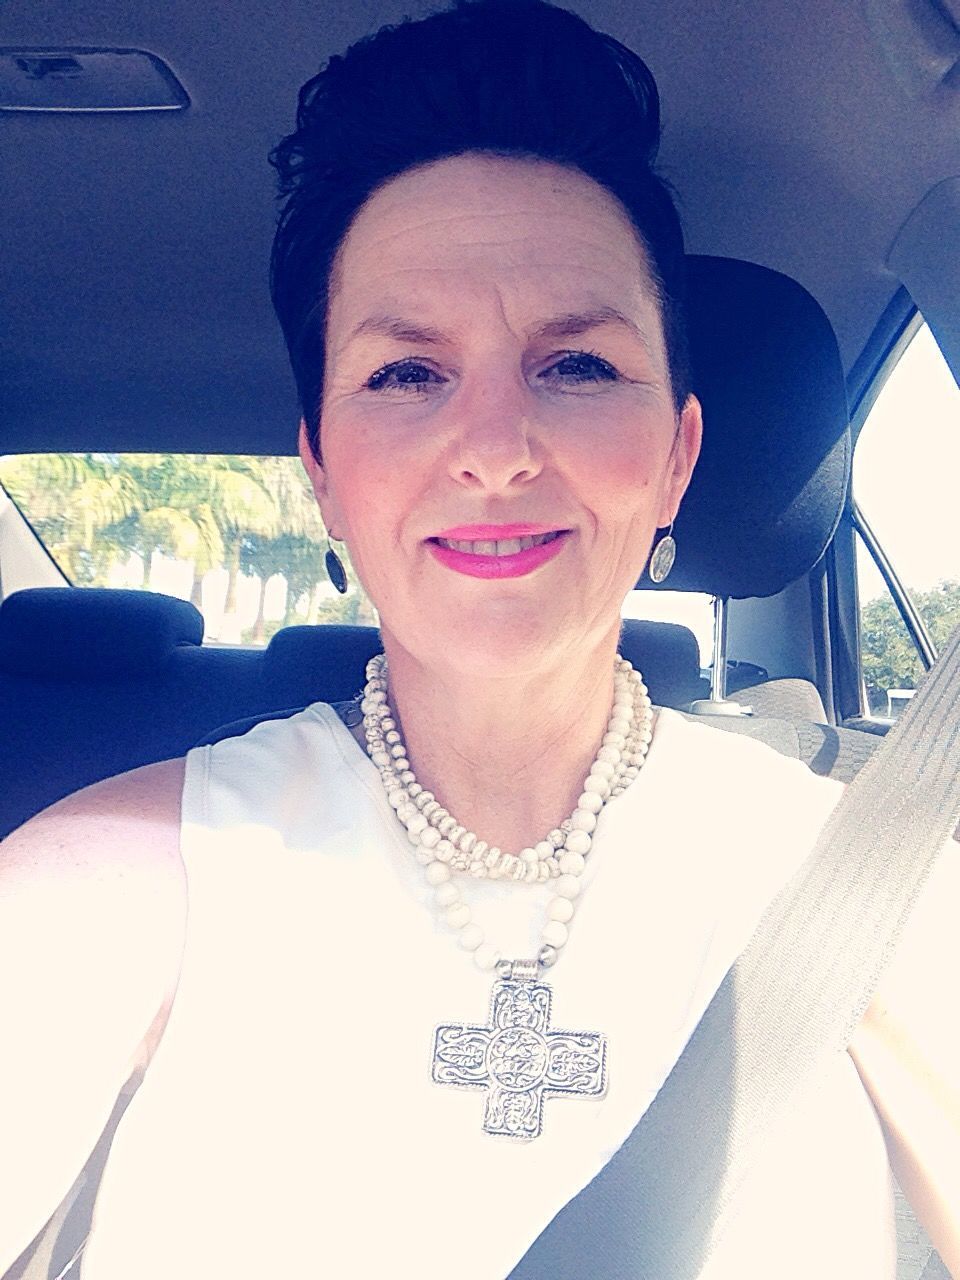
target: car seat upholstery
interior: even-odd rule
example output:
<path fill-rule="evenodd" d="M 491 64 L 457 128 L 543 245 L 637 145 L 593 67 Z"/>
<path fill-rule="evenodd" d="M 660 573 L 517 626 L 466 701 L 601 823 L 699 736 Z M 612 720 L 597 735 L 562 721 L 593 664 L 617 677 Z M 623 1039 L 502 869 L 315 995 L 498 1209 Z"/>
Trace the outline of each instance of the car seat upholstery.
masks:
<path fill-rule="evenodd" d="M 751 709 L 755 715 L 792 720 L 805 720 L 823 723 L 828 717 L 819 691 L 811 681 L 798 678 L 775 678 L 739 687 L 731 692 L 728 685 L 727 698 Z"/>
<path fill-rule="evenodd" d="M 103 589 L 39 588 L 14 593 L 0 605 L 0 738 L 3 762 L 0 792 L 0 837 L 59 798 L 92 782 L 148 763 L 181 755 L 220 725 L 321 701 L 339 701 L 352 697 L 363 684 L 366 661 L 382 647 L 375 627 L 294 626 L 279 630 L 265 650 L 202 646 L 203 618 L 186 601 L 146 592 Z M 643 671 L 655 701 L 680 707 L 700 693 L 699 649 L 692 631 L 672 624 L 626 620 L 621 649 Z"/>

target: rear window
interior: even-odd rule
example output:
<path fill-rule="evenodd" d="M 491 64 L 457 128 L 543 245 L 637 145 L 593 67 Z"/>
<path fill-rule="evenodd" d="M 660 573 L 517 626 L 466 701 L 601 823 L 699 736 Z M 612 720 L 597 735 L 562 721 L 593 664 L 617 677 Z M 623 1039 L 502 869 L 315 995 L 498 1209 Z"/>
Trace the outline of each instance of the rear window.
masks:
<path fill-rule="evenodd" d="M 208 455 L 72 453 L 7 456 L 0 459 L 0 481 L 69 581 L 74 585 L 147 589 L 193 601 L 205 618 L 205 643 L 262 646 L 280 627 L 300 623 L 377 623 L 376 612 L 357 581 L 342 542 L 336 548 L 347 569 L 349 590 L 341 596 L 328 580 L 324 566 L 326 535 L 315 499 L 298 458 Z"/>
<path fill-rule="evenodd" d="M 192 601 L 205 617 L 205 644 L 263 646 L 283 625 L 335 623 L 379 625 L 376 610 L 357 580 L 343 542 L 335 544 L 348 576 L 348 593 L 340 596 L 329 581 L 324 566 L 326 535 L 315 498 L 299 459 L 288 457 L 91 453 L 51 453 L 0 457 L 0 481 L 69 582 L 76 586 L 147 589 Z M 694 593 L 633 591 L 624 602 L 622 616 L 679 622 L 693 629 L 702 655 L 709 657 L 713 625 L 711 597 Z"/>

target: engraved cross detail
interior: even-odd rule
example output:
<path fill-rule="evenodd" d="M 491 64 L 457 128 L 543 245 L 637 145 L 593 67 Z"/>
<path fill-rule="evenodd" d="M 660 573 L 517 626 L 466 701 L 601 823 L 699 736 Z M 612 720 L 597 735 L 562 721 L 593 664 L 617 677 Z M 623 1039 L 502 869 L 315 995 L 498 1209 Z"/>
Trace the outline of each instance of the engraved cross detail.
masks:
<path fill-rule="evenodd" d="M 544 1095 L 602 1096 L 606 1089 L 606 1038 L 596 1033 L 549 1030 L 552 990 L 547 984 L 527 979 L 506 978 L 494 984 L 489 1027 L 445 1023 L 435 1029 L 432 1076 L 435 1083 L 487 1090 L 483 1129 L 490 1134 L 528 1140 L 540 1135 Z"/>

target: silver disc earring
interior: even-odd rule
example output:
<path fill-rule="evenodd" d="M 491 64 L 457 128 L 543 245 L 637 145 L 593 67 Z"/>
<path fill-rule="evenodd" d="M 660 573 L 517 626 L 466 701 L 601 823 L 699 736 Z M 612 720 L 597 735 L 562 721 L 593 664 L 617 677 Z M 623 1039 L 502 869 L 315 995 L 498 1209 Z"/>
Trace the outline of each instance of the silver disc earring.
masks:
<path fill-rule="evenodd" d="M 668 576 L 674 564 L 676 556 L 676 543 L 672 535 L 673 521 L 671 521 L 668 531 L 657 543 L 651 554 L 648 571 L 650 579 L 656 584 L 662 583 Z"/>
<path fill-rule="evenodd" d="M 333 547 L 328 536 L 328 548 L 325 555 L 325 568 L 331 582 L 340 594 L 346 594 L 348 590 L 348 582 L 346 572 L 343 564 Z"/>

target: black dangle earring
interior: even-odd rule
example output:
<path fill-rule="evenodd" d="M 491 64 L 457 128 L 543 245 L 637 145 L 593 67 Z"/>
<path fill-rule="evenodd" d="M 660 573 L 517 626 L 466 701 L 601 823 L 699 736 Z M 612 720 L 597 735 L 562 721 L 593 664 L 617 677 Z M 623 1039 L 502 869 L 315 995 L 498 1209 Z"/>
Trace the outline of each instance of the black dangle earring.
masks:
<path fill-rule="evenodd" d="M 668 576 L 674 564 L 676 556 L 676 543 L 672 536 L 673 522 L 671 520 L 667 533 L 658 541 L 651 554 L 648 571 L 650 579 L 656 584 L 662 583 Z"/>
<path fill-rule="evenodd" d="M 333 547 L 328 536 L 328 548 L 325 555 L 325 566 L 329 579 L 340 594 L 346 594 L 348 590 L 348 582 L 346 572 L 343 564 Z"/>

